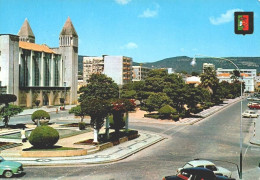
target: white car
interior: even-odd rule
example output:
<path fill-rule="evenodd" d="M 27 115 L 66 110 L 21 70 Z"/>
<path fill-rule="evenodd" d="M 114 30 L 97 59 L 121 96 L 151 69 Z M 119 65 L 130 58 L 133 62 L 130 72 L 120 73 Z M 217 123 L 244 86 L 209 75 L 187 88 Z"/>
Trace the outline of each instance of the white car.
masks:
<path fill-rule="evenodd" d="M 228 170 L 222 167 L 216 166 L 215 165 L 215 164 L 210 161 L 206 160 L 194 160 L 192 161 L 191 161 L 185 164 L 183 167 L 178 169 L 177 172 L 180 172 L 182 169 L 194 167 L 199 167 L 208 169 L 214 172 L 215 175 L 225 176 L 229 178 L 230 178 L 232 174 L 231 171 Z"/>
<path fill-rule="evenodd" d="M 246 110 L 243 114 L 242 112 L 242 117 L 255 118 L 256 118 L 260 115 L 255 112 L 256 111 L 250 110 Z"/>

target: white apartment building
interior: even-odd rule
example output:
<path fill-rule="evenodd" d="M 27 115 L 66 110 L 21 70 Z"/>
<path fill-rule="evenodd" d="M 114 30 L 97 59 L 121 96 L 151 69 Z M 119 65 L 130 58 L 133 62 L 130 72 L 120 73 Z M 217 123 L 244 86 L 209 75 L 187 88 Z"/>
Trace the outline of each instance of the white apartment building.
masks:
<path fill-rule="evenodd" d="M 255 82 L 257 73 L 256 69 L 240 69 L 241 74 L 242 78 L 242 80 L 245 84 L 245 89 L 244 91 L 254 92 L 255 90 Z M 220 81 L 220 82 L 225 81 L 231 83 L 232 81 L 231 77 L 234 70 L 235 69 L 226 69 L 218 68 L 216 72 L 217 74 L 217 76 Z M 237 80 L 241 81 L 241 77 Z"/>
<path fill-rule="evenodd" d="M 120 86 L 121 86 L 128 83 L 132 81 L 132 58 L 123 56 L 104 56 L 104 74 L 105 74 L 109 77 L 111 77 L 114 81 L 116 83 Z"/>
<path fill-rule="evenodd" d="M 151 69 L 147 67 L 139 66 L 132 66 L 133 71 L 132 72 L 132 81 L 139 81 L 143 80 L 147 77 L 148 73 Z"/>

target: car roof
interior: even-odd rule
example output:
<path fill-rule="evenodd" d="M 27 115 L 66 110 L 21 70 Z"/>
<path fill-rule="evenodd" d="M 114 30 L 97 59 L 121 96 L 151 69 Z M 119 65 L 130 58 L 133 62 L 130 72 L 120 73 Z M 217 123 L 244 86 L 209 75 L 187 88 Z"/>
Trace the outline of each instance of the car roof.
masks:
<path fill-rule="evenodd" d="M 215 164 L 207 160 L 194 160 L 187 163 L 190 164 L 193 166 L 206 165 L 213 165 Z"/>

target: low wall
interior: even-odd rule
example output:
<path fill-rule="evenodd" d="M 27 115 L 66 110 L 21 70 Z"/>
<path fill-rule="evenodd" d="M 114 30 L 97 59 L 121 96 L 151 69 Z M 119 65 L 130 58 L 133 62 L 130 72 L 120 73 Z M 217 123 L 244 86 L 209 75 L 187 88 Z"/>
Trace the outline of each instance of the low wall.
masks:
<path fill-rule="evenodd" d="M 21 154 L 22 157 L 62 157 L 79 156 L 85 155 L 87 154 L 87 150 L 85 149 L 77 149 L 73 150 L 65 150 L 49 151 L 22 151 Z"/>

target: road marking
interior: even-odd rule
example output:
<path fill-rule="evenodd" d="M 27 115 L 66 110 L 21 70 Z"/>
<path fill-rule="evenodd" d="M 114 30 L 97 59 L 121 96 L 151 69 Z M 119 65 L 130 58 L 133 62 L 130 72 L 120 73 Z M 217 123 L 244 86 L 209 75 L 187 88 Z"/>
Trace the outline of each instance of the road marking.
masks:
<path fill-rule="evenodd" d="M 174 126 L 174 127 L 168 129 L 160 133 L 165 134 L 165 132 L 169 131 L 177 127 L 178 126 Z M 189 126 L 184 126 L 184 127 L 177 130 L 176 132 L 178 132 L 183 129 Z M 172 134 L 171 133 L 171 135 L 172 135 Z"/>

